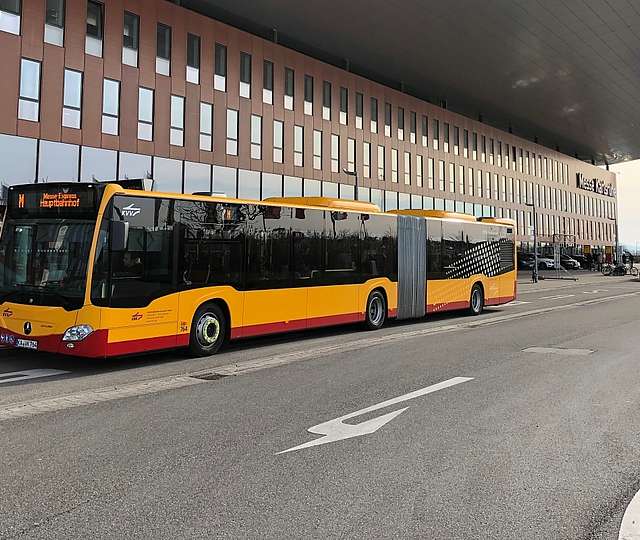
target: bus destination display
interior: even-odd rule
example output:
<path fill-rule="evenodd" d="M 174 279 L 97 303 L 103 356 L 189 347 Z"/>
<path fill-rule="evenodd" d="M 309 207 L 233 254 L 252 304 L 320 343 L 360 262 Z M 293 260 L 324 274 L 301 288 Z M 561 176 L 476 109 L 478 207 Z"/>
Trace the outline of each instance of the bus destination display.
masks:
<path fill-rule="evenodd" d="M 97 214 L 97 194 L 94 186 L 74 186 L 70 187 L 64 186 L 42 186 L 22 188 L 10 188 L 9 193 L 9 210 L 12 216 L 17 217 L 77 217 Z"/>

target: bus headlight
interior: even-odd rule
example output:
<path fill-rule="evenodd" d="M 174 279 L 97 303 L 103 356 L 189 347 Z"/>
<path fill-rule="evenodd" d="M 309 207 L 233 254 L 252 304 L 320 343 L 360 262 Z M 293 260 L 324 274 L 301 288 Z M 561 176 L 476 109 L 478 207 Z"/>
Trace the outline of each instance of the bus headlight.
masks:
<path fill-rule="evenodd" d="M 87 337 L 95 330 L 89 325 L 83 324 L 68 328 L 65 332 L 63 336 L 62 341 L 76 342 L 84 340 Z"/>

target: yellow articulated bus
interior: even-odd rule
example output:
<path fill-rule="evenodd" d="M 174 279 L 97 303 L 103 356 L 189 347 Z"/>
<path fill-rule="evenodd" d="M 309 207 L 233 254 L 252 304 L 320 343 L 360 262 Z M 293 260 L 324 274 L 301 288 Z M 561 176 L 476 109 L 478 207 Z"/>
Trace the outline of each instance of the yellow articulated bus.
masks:
<path fill-rule="evenodd" d="M 227 339 L 231 339 L 361 321 L 370 329 L 380 328 L 387 318 L 422 317 L 425 313 L 464 308 L 477 315 L 485 306 L 509 302 L 515 298 L 515 248 L 513 223 L 499 220 L 477 220 L 471 216 L 430 211 L 402 211 L 386 214 L 370 203 L 315 197 L 280 198 L 252 201 L 202 195 L 183 195 L 125 189 L 117 184 L 52 183 L 9 187 L 7 212 L 0 242 L 0 343 L 16 347 L 85 357 L 98 358 L 188 346 L 194 355 L 213 355 Z"/>

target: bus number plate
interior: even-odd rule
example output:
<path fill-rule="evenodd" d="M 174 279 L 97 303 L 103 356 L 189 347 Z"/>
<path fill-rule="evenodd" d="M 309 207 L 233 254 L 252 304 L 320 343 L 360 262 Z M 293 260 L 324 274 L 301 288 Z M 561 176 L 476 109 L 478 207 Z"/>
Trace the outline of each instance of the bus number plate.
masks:
<path fill-rule="evenodd" d="M 29 349 L 33 350 L 37 350 L 38 346 L 38 342 L 36 340 L 32 340 L 17 338 L 15 342 L 15 346 L 21 348 Z"/>

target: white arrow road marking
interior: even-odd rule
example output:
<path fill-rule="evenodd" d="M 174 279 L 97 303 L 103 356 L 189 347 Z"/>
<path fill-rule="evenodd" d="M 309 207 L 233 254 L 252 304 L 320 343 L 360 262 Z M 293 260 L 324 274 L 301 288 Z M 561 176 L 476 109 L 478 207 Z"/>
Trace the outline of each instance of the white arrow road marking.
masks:
<path fill-rule="evenodd" d="M 573 294 L 569 294 L 567 295 L 558 295 L 542 297 L 541 296 L 540 300 L 554 300 L 568 298 L 576 296 Z"/>
<path fill-rule="evenodd" d="M 2 373 L 0 375 L 0 384 L 15 382 L 31 379 L 46 377 L 70 373 L 69 371 L 50 369 L 33 369 L 29 370 L 19 371 L 14 372 Z"/>
<path fill-rule="evenodd" d="M 625 511 L 622 521 L 618 537 L 618 540 L 640 540 L 640 491 L 633 498 Z"/>
<path fill-rule="evenodd" d="M 456 377 L 403 395 L 402 395 L 323 423 L 307 428 L 310 433 L 325 435 L 322 437 L 277 453 L 281 454 L 346 439 L 373 433 L 409 408 L 407 407 L 397 410 L 354 425 L 342 423 L 346 420 L 419 397 L 472 380 L 474 378 L 462 377 Z"/>

